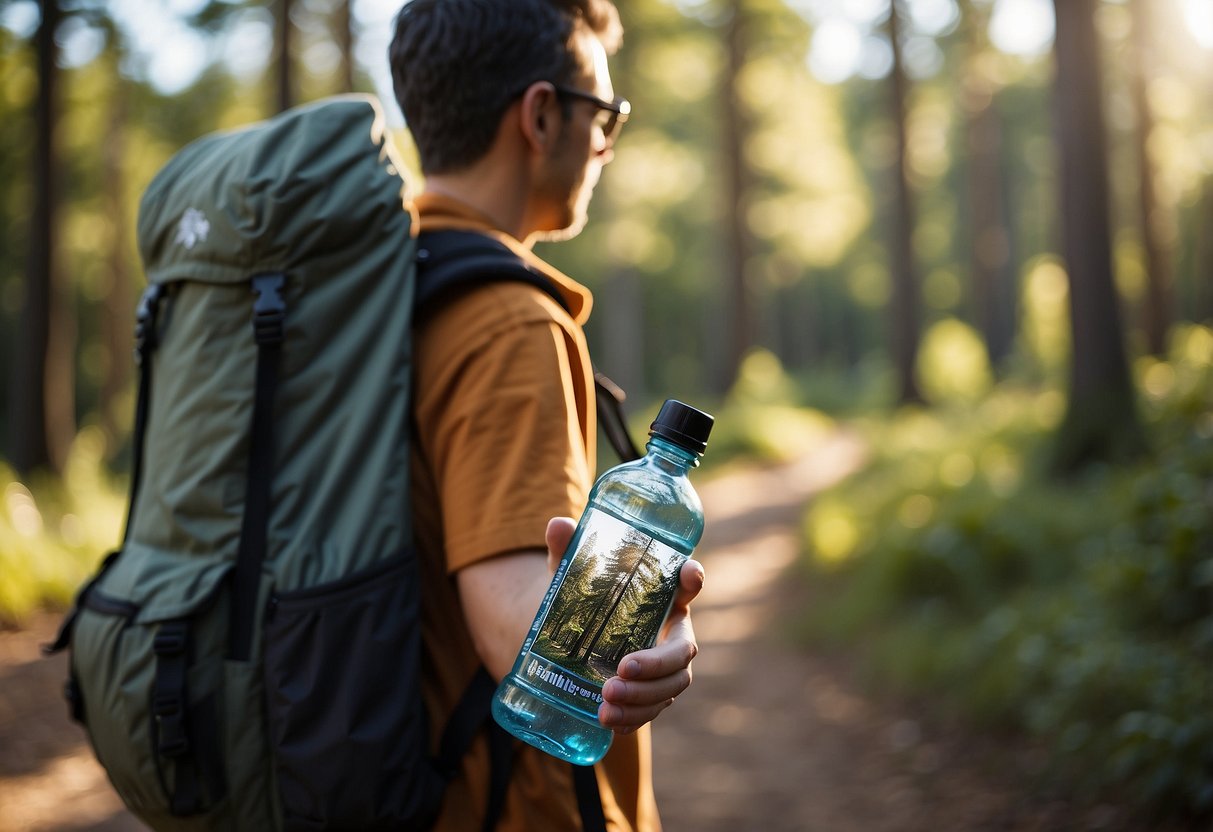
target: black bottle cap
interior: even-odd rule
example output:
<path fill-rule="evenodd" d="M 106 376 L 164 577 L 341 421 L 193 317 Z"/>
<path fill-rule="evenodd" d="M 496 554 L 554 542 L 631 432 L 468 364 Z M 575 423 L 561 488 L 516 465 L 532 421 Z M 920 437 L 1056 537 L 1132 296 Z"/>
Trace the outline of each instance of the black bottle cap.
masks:
<path fill-rule="evenodd" d="M 706 448 L 706 443 L 714 423 L 714 417 L 709 414 L 676 400 L 670 399 L 665 401 L 658 415 L 650 427 L 650 435 L 659 436 L 670 441 L 691 452 L 702 455 Z"/>

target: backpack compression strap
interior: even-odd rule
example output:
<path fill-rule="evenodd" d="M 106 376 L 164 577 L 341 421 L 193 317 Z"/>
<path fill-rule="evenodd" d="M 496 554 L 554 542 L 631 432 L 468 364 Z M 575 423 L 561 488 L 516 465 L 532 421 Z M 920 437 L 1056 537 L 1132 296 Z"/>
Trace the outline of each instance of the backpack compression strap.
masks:
<path fill-rule="evenodd" d="M 152 284 L 143 293 L 136 312 L 135 347 L 135 360 L 138 371 L 138 388 L 132 439 L 132 460 L 128 499 L 128 511 L 123 534 L 123 542 L 129 537 L 134 518 L 135 502 L 141 483 L 146 430 L 151 396 L 151 356 L 155 349 L 160 301 L 165 292 L 162 284 Z M 109 554 L 93 577 L 78 592 L 71 609 L 64 619 L 53 642 L 42 646 L 44 655 L 55 655 L 68 647 L 78 614 L 91 590 L 117 558 L 118 551 Z M 73 718 L 83 723 L 82 703 L 75 688 L 75 678 L 71 676 L 66 691 Z"/>

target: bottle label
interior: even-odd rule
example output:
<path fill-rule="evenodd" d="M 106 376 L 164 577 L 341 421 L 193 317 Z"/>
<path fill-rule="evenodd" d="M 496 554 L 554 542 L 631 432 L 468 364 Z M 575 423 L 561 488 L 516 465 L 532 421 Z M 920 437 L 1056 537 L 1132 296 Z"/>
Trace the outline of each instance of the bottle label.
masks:
<path fill-rule="evenodd" d="M 584 713 L 595 715 L 602 700 L 601 689 L 606 680 L 615 675 L 619 661 L 628 653 L 653 646 L 676 590 L 679 570 L 686 555 L 607 513 L 591 507 L 587 512 L 578 533 L 577 547 L 537 628 L 524 646 L 517 673 L 528 685 Z"/>

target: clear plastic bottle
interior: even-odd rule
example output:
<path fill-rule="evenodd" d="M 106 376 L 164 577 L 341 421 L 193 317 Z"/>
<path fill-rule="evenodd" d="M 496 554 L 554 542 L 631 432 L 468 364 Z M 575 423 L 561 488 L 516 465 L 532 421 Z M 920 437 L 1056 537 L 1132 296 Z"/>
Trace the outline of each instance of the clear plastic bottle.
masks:
<path fill-rule="evenodd" d="M 579 765 L 592 765 L 605 754 L 614 735 L 599 723 L 597 715 L 604 681 L 615 675 L 618 664 L 625 654 L 652 646 L 669 611 L 678 584 L 680 568 L 699 541 L 703 530 L 703 507 L 687 476 L 704 452 L 714 417 L 678 401 L 667 400 L 651 427 L 647 453 L 642 459 L 614 467 L 599 478 L 511 671 L 499 685 L 491 707 L 495 720 L 513 735 L 557 757 Z"/>

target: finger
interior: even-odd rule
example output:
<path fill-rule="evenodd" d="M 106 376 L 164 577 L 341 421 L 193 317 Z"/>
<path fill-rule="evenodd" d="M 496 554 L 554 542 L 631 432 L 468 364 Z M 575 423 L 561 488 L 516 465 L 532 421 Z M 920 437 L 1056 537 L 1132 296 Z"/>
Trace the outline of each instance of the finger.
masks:
<path fill-rule="evenodd" d="M 625 680 L 635 680 L 639 681 L 659 679 L 688 669 L 698 651 L 689 619 L 685 616 L 669 630 L 665 640 L 654 647 L 627 655 L 620 662 L 617 669 L 618 677 Z"/>
<path fill-rule="evenodd" d="M 705 571 L 701 563 L 693 559 L 688 559 L 681 567 L 679 575 L 679 585 L 673 603 L 672 610 L 682 610 L 688 607 L 701 591 L 705 582 Z"/>
<path fill-rule="evenodd" d="M 576 522 L 570 517 L 554 517 L 549 520 L 545 533 L 545 540 L 548 550 L 548 563 L 549 571 L 555 572 L 558 563 L 570 543 L 576 527 Z"/>
<path fill-rule="evenodd" d="M 600 705 L 598 715 L 600 724 L 618 734 L 628 734 L 645 724 L 652 721 L 663 711 L 673 703 L 671 699 L 649 706 L 621 706 L 606 702 Z"/>
<path fill-rule="evenodd" d="M 684 668 L 676 673 L 653 680 L 626 680 L 619 677 L 613 677 L 604 684 L 602 691 L 603 698 L 609 704 L 621 707 L 633 706 L 647 708 L 672 700 L 686 690 L 691 685 L 692 675 L 690 668 Z"/>

